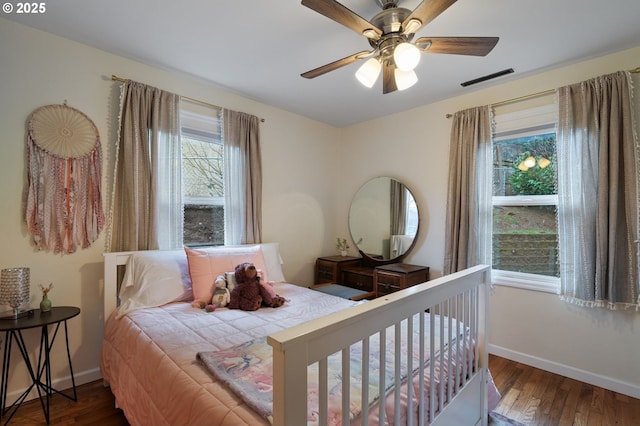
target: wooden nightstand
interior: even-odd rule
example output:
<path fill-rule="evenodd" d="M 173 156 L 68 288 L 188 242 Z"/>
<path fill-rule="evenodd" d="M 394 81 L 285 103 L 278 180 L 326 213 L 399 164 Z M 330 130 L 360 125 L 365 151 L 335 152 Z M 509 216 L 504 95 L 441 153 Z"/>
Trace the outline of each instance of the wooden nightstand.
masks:
<path fill-rule="evenodd" d="M 346 256 L 327 256 L 317 258 L 315 266 L 315 273 L 314 284 L 333 283 L 342 284 L 342 272 L 344 268 L 357 267 L 361 265 L 362 259 L 358 257 Z"/>
<path fill-rule="evenodd" d="M 395 263 L 376 267 L 374 270 L 373 277 L 374 289 L 377 297 L 398 291 L 429 280 L 429 267 L 414 265 L 399 263 Z"/>

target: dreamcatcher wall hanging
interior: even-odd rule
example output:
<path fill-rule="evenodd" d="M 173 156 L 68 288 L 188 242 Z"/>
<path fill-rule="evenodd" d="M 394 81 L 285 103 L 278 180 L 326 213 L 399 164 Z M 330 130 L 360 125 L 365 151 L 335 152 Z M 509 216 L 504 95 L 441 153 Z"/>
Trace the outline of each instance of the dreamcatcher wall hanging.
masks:
<path fill-rule="evenodd" d="M 88 248 L 97 238 L 104 225 L 104 217 L 101 198 L 101 178 L 102 154 L 98 131 L 94 123 L 83 113 L 69 106 L 65 105 L 49 105 L 38 108 L 33 112 L 29 121 L 27 136 L 27 152 L 28 186 L 25 219 L 35 247 L 39 250 L 50 250 L 55 253 L 69 254 L 75 252 L 77 247 Z"/>

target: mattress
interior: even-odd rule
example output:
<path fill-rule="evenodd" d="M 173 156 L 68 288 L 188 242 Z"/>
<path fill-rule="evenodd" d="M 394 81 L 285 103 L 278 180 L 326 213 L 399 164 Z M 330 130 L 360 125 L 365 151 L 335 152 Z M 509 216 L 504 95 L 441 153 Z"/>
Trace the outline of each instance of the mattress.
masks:
<path fill-rule="evenodd" d="M 280 283 L 275 285 L 276 292 L 288 300 L 281 308 L 264 308 L 251 312 L 223 308 L 210 312 L 191 307 L 190 303 L 176 303 L 133 311 L 118 319 L 112 316 L 106 324 L 101 356 L 101 369 L 104 380 L 110 385 L 118 406 L 122 409 L 131 425 L 248 425 L 269 424 L 222 383 L 215 379 L 195 358 L 198 352 L 221 350 L 260 337 L 265 336 L 290 327 L 364 302 L 353 302 L 290 284 Z"/>

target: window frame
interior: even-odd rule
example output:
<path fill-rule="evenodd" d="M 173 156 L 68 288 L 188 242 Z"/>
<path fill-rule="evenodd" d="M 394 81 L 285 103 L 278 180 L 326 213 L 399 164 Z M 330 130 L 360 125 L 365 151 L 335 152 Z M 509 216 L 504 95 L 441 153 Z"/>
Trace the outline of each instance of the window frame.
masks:
<path fill-rule="evenodd" d="M 560 278 L 544 275 L 510 271 L 496 269 L 492 269 L 492 278 L 493 284 L 501 285 L 553 293 L 558 294 L 560 287 Z M 492 213 L 495 206 L 520 206 L 524 207 L 558 205 L 558 194 L 552 195 L 529 195 L 507 196 L 492 196 Z M 492 233 L 492 242 L 493 240 L 493 231 Z"/>
<path fill-rule="evenodd" d="M 525 101 L 513 110 L 502 113 L 496 113 L 496 108 L 493 109 L 493 131 L 491 143 L 492 151 L 496 142 L 523 137 L 541 135 L 551 133 L 557 133 L 557 106 L 555 96 L 544 99 L 532 99 L 529 106 Z M 546 275 L 492 269 L 492 284 L 530 290 L 559 294 L 560 288 L 560 278 Z M 541 206 L 558 205 L 558 195 L 527 195 L 495 196 L 491 193 L 490 213 L 493 221 L 494 206 Z M 493 188 L 493 162 L 491 162 L 490 174 Z M 491 229 L 491 240 L 493 246 L 493 228 Z M 508 108 L 515 108 L 511 104 Z"/>
<path fill-rule="evenodd" d="M 184 143 L 185 138 L 200 142 L 218 145 L 222 148 L 220 154 L 222 159 L 224 155 L 224 145 L 222 115 L 221 109 L 190 102 L 183 100 L 181 111 L 181 143 Z M 225 207 L 225 199 L 224 176 L 223 178 L 223 195 L 219 196 L 192 196 L 186 195 L 185 189 L 182 190 L 182 202 L 183 210 L 189 205 L 201 205 Z M 182 239 L 185 246 L 212 246 L 221 245 L 214 241 L 208 242 L 201 242 L 186 241 L 186 232 Z M 184 170 L 184 154 L 181 163 Z M 225 227 L 223 224 L 223 232 Z"/>

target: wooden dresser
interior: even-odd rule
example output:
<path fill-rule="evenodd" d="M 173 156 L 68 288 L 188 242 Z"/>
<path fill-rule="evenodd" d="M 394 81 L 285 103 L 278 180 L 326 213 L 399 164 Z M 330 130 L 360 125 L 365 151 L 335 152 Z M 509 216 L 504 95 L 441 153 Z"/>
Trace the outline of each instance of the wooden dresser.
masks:
<path fill-rule="evenodd" d="M 376 266 L 367 265 L 361 257 L 341 256 L 327 256 L 317 258 L 315 266 L 315 275 L 314 284 L 317 285 L 329 283 L 333 283 L 374 294 L 378 297 L 427 281 L 429 277 L 429 267 L 399 263 Z"/>
<path fill-rule="evenodd" d="M 429 277 L 429 267 L 399 263 L 395 263 L 376 267 L 373 271 L 373 277 L 374 289 L 377 297 L 397 291 L 405 289 L 414 285 L 428 281 Z"/>

